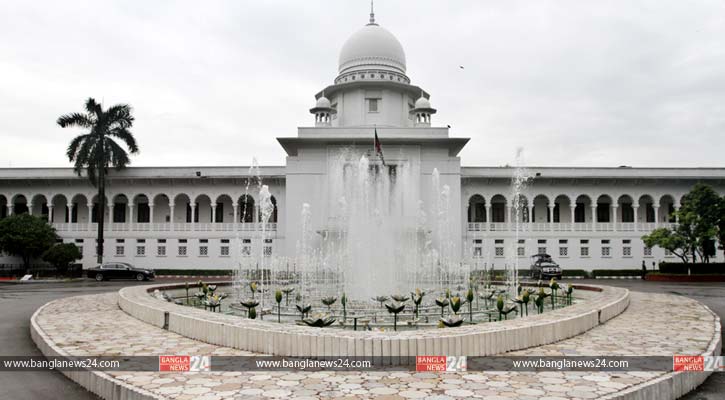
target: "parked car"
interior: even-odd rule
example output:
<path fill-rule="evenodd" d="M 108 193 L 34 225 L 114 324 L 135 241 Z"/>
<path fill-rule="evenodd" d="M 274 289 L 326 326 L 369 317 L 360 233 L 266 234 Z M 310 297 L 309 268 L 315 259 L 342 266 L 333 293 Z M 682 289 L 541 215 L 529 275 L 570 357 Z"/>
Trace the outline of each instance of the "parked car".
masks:
<path fill-rule="evenodd" d="M 111 279 L 134 279 L 138 281 L 150 280 L 155 278 L 155 272 L 151 269 L 147 269 L 137 268 L 128 263 L 120 262 L 108 262 L 87 270 L 87 277 L 97 281 L 101 281 Z"/>
<path fill-rule="evenodd" d="M 546 279 L 555 278 L 560 281 L 562 277 L 562 271 L 559 265 L 555 262 L 553 260 L 551 256 L 547 254 L 537 254 L 531 257 L 532 260 L 530 269 L 531 273 L 531 278 L 536 279 Z"/>

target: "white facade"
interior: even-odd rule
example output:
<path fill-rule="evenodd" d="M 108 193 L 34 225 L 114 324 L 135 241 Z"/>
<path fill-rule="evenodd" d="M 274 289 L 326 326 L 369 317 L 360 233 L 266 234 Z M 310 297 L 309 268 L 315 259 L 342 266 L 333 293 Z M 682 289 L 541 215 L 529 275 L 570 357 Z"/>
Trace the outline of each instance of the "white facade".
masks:
<path fill-rule="evenodd" d="M 111 171 L 107 187 L 105 259 L 131 262 L 139 266 L 180 269 L 191 268 L 230 269 L 238 262 L 239 248 L 234 243 L 264 247 L 274 255 L 293 256 L 301 239 L 301 209 L 306 202 L 312 208 L 312 231 L 325 232 L 332 222 L 325 210 L 331 209 L 329 178 L 331 161 L 343 147 L 372 153 L 374 129 L 378 132 L 388 166 L 403 163 L 414 166 L 417 191 L 408 194 L 429 205 L 432 201 L 431 177 L 435 168 L 440 174 L 440 183 L 450 188 L 450 227 L 452 248 L 462 259 L 501 266 L 517 254 L 523 262 L 541 250 L 553 255 L 566 268 L 639 268 L 643 259 L 649 263 L 669 258 L 661 249 L 645 249 L 640 236 L 656 227 L 677 223 L 668 215 L 680 205 L 681 198 L 696 182 L 706 182 L 725 194 L 725 168 L 682 169 L 528 167 L 534 179 L 522 195 L 523 207 L 516 224 L 512 209 L 511 168 L 462 167 L 458 154 L 469 139 L 449 137 L 449 129 L 430 125 L 436 110 L 431 107 L 429 94 L 409 81 L 403 48 L 392 34 L 375 23 L 373 14 L 370 23 L 351 36 L 342 48 L 337 79 L 315 95 L 314 126 L 298 128 L 297 136 L 277 138 L 287 155 L 286 166 L 262 167 L 250 174 L 249 167 L 210 167 L 130 168 L 120 172 Z M 82 245 L 84 268 L 95 264 L 96 223 L 93 214 L 96 192 L 85 177 L 77 177 L 70 168 L 0 169 L 0 218 L 19 211 L 45 216 L 54 224 L 64 241 Z M 269 187 L 277 209 L 267 225 L 259 223 L 257 176 Z M 0 263 L 19 263 L 10 257 L 2 257 Z"/>

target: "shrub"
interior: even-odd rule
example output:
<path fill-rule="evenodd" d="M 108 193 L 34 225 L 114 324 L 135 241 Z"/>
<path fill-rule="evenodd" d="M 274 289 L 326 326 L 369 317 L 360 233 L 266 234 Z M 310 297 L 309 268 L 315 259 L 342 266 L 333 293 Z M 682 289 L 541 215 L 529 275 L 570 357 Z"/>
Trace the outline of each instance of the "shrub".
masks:
<path fill-rule="evenodd" d="M 41 258 L 55 267 L 58 274 L 62 275 L 66 274 L 69 266 L 75 261 L 81 258 L 82 256 L 78 247 L 72 243 L 63 243 L 55 245 L 46 251 L 45 251 Z"/>

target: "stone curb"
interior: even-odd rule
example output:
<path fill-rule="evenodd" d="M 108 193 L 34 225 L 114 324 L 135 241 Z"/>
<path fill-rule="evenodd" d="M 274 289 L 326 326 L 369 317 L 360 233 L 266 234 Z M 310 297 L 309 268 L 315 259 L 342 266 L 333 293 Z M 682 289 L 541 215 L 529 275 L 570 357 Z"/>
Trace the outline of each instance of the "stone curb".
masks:
<path fill-rule="evenodd" d="M 603 400 L 649 400 L 653 399 L 662 400 L 675 400 L 683 396 L 693 390 L 704 382 L 713 372 L 671 372 L 655 379 L 614 394 L 600 398 Z M 721 321 L 717 314 L 704 304 L 697 302 L 714 317 L 714 333 L 706 351 L 699 355 L 706 356 L 719 356 L 722 350 Z"/>
<path fill-rule="evenodd" d="M 284 356 L 325 357 L 330 356 L 371 357 L 383 356 L 402 357 L 434 354 L 484 356 L 549 344 L 581 334 L 607 321 L 623 312 L 629 304 L 629 290 L 605 286 L 585 285 L 594 289 L 602 289 L 585 302 L 554 311 L 525 318 L 440 330 L 396 332 L 372 332 L 329 330 L 246 319 L 182 306 L 156 299 L 148 293 L 154 290 L 184 287 L 180 285 L 151 285 L 122 288 L 119 292 L 119 307 L 130 316 L 157 327 L 162 328 L 189 338 L 216 345 L 265 354 Z"/>
<path fill-rule="evenodd" d="M 89 391 L 104 399 L 119 400 L 162 400 L 165 398 L 116 379 L 103 372 L 85 370 L 87 371 L 59 371 L 69 379 L 75 382 Z M 30 336 L 42 354 L 46 356 L 69 356 L 71 355 L 59 348 L 53 343 L 37 323 L 37 316 L 49 305 L 53 303 L 52 301 L 40 307 L 32 316 L 30 320 Z"/>

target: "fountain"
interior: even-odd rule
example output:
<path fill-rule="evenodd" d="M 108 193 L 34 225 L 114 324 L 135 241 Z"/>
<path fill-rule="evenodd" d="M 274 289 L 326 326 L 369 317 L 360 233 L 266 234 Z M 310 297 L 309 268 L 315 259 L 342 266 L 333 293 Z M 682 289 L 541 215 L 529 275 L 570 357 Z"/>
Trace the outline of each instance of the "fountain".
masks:
<path fill-rule="evenodd" d="M 349 147 L 332 156 L 328 165 L 327 202 L 322 210 L 313 209 L 309 203 L 303 203 L 300 212 L 301 230 L 294 257 L 281 257 L 269 252 L 266 243 L 271 237 L 267 227 L 274 210 L 269 188 L 262 180 L 255 162 L 250 169 L 244 195 L 257 191 L 258 210 L 242 209 L 242 225 L 249 212 L 257 212 L 259 227 L 253 241 L 243 243 L 238 236 L 238 269 L 234 278 L 235 300 L 221 304 L 221 308 L 238 315 L 263 319 L 269 313 L 284 323 L 306 324 L 315 327 L 333 326 L 350 329 L 420 329 L 492 321 L 499 313 L 492 301 L 501 296 L 508 303 L 516 298 L 519 284 L 517 248 L 523 213 L 527 210 L 522 197 L 531 178 L 523 166 L 523 150 L 518 148 L 511 187 L 514 238 L 512 251 L 508 252 L 504 281 L 496 284 L 487 277 L 473 274 L 470 260 L 464 263 L 450 238 L 458 232 L 451 231 L 451 188 L 441 182 L 441 174 L 435 167 L 431 173 L 427 198 L 422 196 L 427 180 L 421 179 L 420 164 L 400 160 L 394 165 L 383 164 L 378 158 Z M 254 294 L 261 312 L 251 314 L 248 307 Z M 322 213 L 322 225 L 313 226 L 313 215 L 316 211 Z M 467 302 L 465 322 L 458 309 Z M 512 303 L 503 309 L 507 314 L 517 307 Z M 286 302 L 280 302 L 282 290 L 286 293 Z M 483 270 L 494 267 L 487 262 Z"/>

